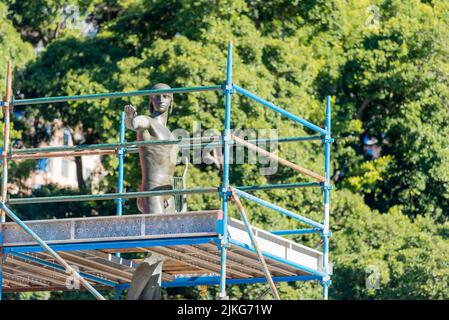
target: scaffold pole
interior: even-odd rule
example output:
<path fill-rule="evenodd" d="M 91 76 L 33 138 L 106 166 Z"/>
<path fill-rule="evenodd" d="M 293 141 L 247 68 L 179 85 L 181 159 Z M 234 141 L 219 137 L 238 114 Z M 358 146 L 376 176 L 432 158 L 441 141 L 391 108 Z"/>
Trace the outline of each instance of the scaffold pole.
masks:
<path fill-rule="evenodd" d="M 195 92 L 214 91 L 218 91 L 222 88 L 217 85 L 213 86 L 208 86 L 186 87 L 182 88 L 160 89 L 139 90 L 135 91 L 123 92 L 115 92 L 105 93 L 89 94 L 69 96 L 49 97 L 37 98 L 15 100 L 15 106 L 27 105 L 40 104 L 48 104 L 65 102 L 87 100 L 109 99 L 118 98 L 138 96 L 147 96 L 168 93 L 190 93 Z"/>
<path fill-rule="evenodd" d="M 323 299 L 326 300 L 328 299 L 328 291 L 330 283 L 329 268 L 329 233 L 330 199 L 330 195 L 329 195 L 331 187 L 330 184 L 330 143 L 332 142 L 331 133 L 331 103 L 330 96 L 326 96 L 326 100 L 325 123 L 326 131 L 326 135 L 324 135 L 323 139 L 325 154 L 325 161 L 324 165 L 326 182 L 323 185 L 324 207 L 324 222 L 323 220 L 324 229 L 322 230 L 323 248 L 323 272 L 325 276 L 322 281 L 323 293 Z"/>
<path fill-rule="evenodd" d="M 125 153 L 126 151 L 124 147 L 120 147 L 118 151 L 118 188 L 117 192 L 121 194 L 122 192 L 123 194 L 124 174 L 124 159 Z M 119 142 L 124 144 L 125 140 L 125 112 L 121 112 L 120 123 L 120 135 Z M 117 216 L 121 216 L 122 214 L 124 198 L 118 198 L 116 199 L 117 203 Z"/>
<path fill-rule="evenodd" d="M 220 231 L 221 238 L 220 245 L 221 254 L 220 259 L 220 288 L 219 299 L 228 299 L 226 292 L 226 277 L 227 255 L 227 249 L 229 245 L 228 240 L 227 220 L 228 218 L 228 201 L 229 195 L 228 191 L 229 185 L 229 160 L 231 140 L 231 103 L 233 86 L 232 77 L 232 42 L 230 41 L 228 45 L 226 79 L 224 91 L 225 97 L 225 114 L 223 140 L 223 168 L 221 192 L 222 204 L 222 213 L 223 217 L 222 227 Z"/>
<path fill-rule="evenodd" d="M 6 201 L 7 197 L 8 173 L 8 161 L 7 157 L 9 149 L 10 139 L 10 109 L 11 105 L 10 102 L 12 98 L 12 64 L 10 60 L 7 65 L 6 86 L 6 93 L 5 98 L 3 102 L 4 124 L 4 141 L 2 151 L 2 169 L 1 192 L 1 201 Z M 2 298 L 3 276 L 3 230 L 3 226 L 6 221 L 5 217 L 6 219 L 4 210 L 0 210 L 1 211 L 0 224 L 0 301 Z"/>

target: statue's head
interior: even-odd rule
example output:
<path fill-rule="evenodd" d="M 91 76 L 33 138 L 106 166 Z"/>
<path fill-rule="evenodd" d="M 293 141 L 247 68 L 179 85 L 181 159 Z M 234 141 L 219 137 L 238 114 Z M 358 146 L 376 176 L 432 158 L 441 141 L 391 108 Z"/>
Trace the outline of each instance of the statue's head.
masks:
<path fill-rule="evenodd" d="M 171 113 L 173 105 L 173 94 L 165 93 L 163 94 L 151 95 L 149 99 L 149 105 L 150 113 L 156 112 L 161 114 L 166 112 L 169 114 Z M 154 89 L 168 89 L 172 88 L 168 85 L 163 83 L 158 83 L 151 88 Z"/>

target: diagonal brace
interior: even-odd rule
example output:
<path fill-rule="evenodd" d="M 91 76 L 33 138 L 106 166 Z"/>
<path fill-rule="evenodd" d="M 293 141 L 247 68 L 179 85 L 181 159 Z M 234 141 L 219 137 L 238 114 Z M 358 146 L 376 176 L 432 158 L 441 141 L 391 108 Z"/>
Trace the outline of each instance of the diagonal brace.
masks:
<path fill-rule="evenodd" d="M 262 265 L 263 271 L 268 282 L 270 286 L 272 292 L 276 300 L 280 300 L 280 297 L 271 275 L 265 260 L 262 253 L 260 249 L 256 238 L 253 233 L 251 226 L 248 220 L 243 206 L 238 197 L 232 188 L 232 197 L 236 203 L 243 222 L 244 222 L 248 234 L 254 247 L 260 261 Z"/>
<path fill-rule="evenodd" d="M 0 204 L 1 209 L 15 222 L 26 232 L 44 249 L 50 254 L 64 267 L 66 271 L 70 272 L 74 277 L 74 278 L 79 280 L 87 290 L 91 292 L 98 300 L 105 300 L 105 298 L 86 280 L 73 268 L 57 253 L 48 245 L 33 231 L 19 218 L 1 201 Z"/>
<path fill-rule="evenodd" d="M 289 118 L 290 119 L 303 125 L 306 127 L 324 135 L 328 134 L 326 130 L 318 126 L 291 113 L 273 104 L 246 90 L 239 86 L 233 85 L 234 89 L 239 93 L 277 112 Z"/>

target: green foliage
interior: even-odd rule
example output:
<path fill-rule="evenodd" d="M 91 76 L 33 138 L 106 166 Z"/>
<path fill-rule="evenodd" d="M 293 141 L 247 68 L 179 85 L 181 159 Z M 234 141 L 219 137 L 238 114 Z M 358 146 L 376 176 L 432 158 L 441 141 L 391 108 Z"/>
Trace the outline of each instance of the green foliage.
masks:
<path fill-rule="evenodd" d="M 449 40 L 447 32 L 448 19 L 447 12 L 448 4 L 444 1 L 434 1 L 430 4 L 419 1 L 396 1 L 378 1 L 381 18 L 379 28 L 365 34 L 357 42 L 349 41 L 343 42 L 348 59 L 341 69 L 341 76 L 336 85 L 337 93 L 341 104 L 353 105 L 352 113 L 346 114 L 346 118 L 353 116 L 356 108 L 367 132 L 379 138 L 383 135 L 387 145 L 383 147 L 383 153 L 392 157 L 387 166 L 377 187 L 377 195 L 369 202 L 371 206 L 385 212 L 392 206 L 399 204 L 404 206 L 405 213 L 412 216 L 419 214 L 429 214 L 441 220 L 447 219 L 448 205 L 447 193 L 443 191 L 448 187 L 447 167 L 449 160 L 447 150 L 443 145 L 449 135 L 447 110 L 448 84 L 447 72 L 449 68 L 446 57 L 449 52 Z M 351 171 L 360 164 L 349 164 Z"/>
<path fill-rule="evenodd" d="M 8 16 L 12 21 L 15 27 L 20 31 L 24 38 L 36 44 L 40 41 L 47 43 L 58 37 L 62 33 L 68 29 L 75 28 L 79 28 L 82 20 L 100 1 L 96 0 L 37 0 L 31 1 L 9 0 L 2 0 L 9 6 L 9 12 Z"/>
<path fill-rule="evenodd" d="M 378 159 L 373 160 L 360 163 L 360 168 L 351 172 L 351 176 L 345 181 L 348 185 L 347 187 L 352 190 L 357 191 L 363 190 L 363 192 L 368 194 L 374 192 L 378 191 L 377 185 L 382 179 L 386 169 L 388 165 L 391 160 L 391 156 L 383 156 Z"/>
<path fill-rule="evenodd" d="M 14 68 L 18 71 L 22 69 L 28 61 L 34 57 L 34 53 L 31 45 L 23 41 L 20 37 L 20 33 L 15 30 L 11 22 L 7 20 L 7 6 L 0 2 L 0 55 L 3 59 L 0 65 L 0 81 L 2 92 L 4 92 L 4 85 L 6 77 L 7 65 L 7 61 L 13 61 Z"/>
<path fill-rule="evenodd" d="M 449 293 L 447 284 L 449 276 L 447 265 L 447 257 L 449 253 L 449 244 L 446 238 L 436 235 L 434 222 L 429 218 L 420 218 L 413 222 L 403 214 L 401 208 L 396 206 L 391 208 L 387 214 L 380 214 L 368 208 L 360 197 L 344 192 L 338 192 L 339 200 L 334 212 L 342 215 L 336 225 L 340 225 L 334 234 L 331 251 L 335 260 L 333 296 L 340 299 L 447 299 Z M 378 287 L 370 288 L 366 286 L 366 280 L 371 276 L 379 277 Z M 348 205 L 354 206 L 357 201 L 360 205 L 350 209 Z M 433 230 L 428 230 L 431 225 Z"/>

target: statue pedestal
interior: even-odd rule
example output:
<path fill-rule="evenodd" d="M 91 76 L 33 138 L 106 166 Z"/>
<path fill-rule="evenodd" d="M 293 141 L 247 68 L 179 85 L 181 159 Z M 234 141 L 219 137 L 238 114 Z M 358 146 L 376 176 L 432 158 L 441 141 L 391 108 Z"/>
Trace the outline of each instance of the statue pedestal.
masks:
<path fill-rule="evenodd" d="M 158 254 L 151 252 L 149 252 L 147 257 L 141 262 L 134 272 L 129 290 L 126 299 L 129 300 L 161 300 L 161 284 L 162 268 L 164 257 Z"/>

